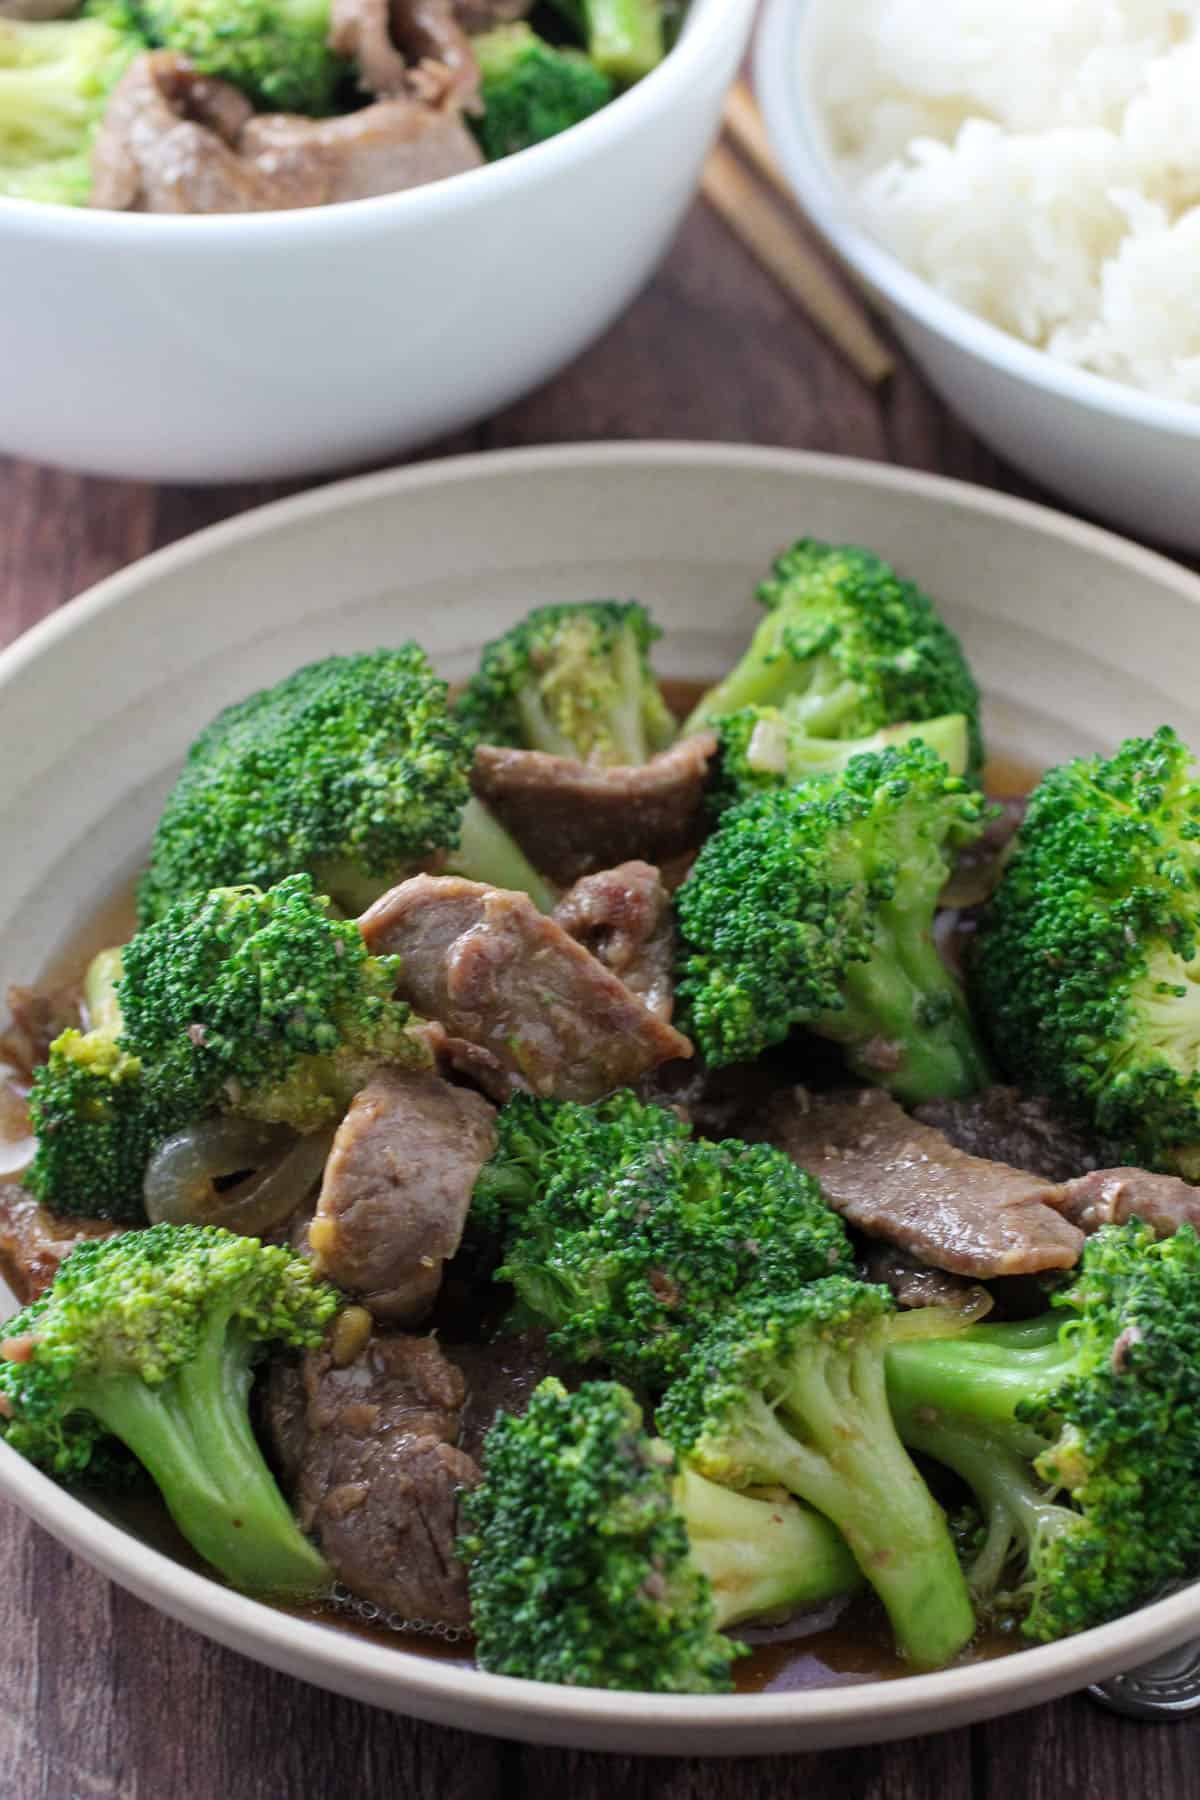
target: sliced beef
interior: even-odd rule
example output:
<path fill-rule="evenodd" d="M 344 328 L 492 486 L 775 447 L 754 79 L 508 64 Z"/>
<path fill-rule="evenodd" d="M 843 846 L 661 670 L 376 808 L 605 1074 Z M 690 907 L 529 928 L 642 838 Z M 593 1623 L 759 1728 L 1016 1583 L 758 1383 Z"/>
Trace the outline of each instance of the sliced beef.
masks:
<path fill-rule="evenodd" d="M 1132 1167 L 1099 1169 L 1063 1184 L 1050 1201 L 1067 1219 L 1088 1235 L 1109 1224 L 1124 1224 L 1135 1217 L 1151 1227 L 1159 1237 L 1170 1236 L 1185 1223 L 1200 1231 L 1200 1190 L 1178 1178 Z"/>
<path fill-rule="evenodd" d="M 457 19 L 465 31 L 472 35 L 488 31 L 496 26 L 524 19 L 533 11 L 534 0 L 455 0 L 454 9 Z"/>
<path fill-rule="evenodd" d="M 953 1146 L 972 1155 L 1034 1173 L 1051 1182 L 1064 1181 L 1096 1168 L 1102 1157 L 1081 1132 L 1058 1116 L 1044 1097 L 1023 1095 L 1013 1087 L 995 1086 L 965 1099 L 933 1101 L 916 1109 L 915 1117 L 942 1132 Z"/>
<path fill-rule="evenodd" d="M 169 51 L 156 51 L 136 58 L 113 92 L 93 147 L 91 206 L 108 209 L 176 213 L 220 213 L 292 209 L 375 196 L 430 182 L 480 164 L 481 152 L 454 110 L 428 104 L 416 96 L 383 101 L 347 115 L 317 120 L 282 114 L 256 114 L 235 87 L 197 74 L 187 59 Z"/>
<path fill-rule="evenodd" d="M 418 93 L 432 104 L 450 104 L 472 112 L 479 109 L 479 69 L 471 42 L 458 18 L 454 0 L 391 0 L 391 36 L 416 65 L 413 78 Z"/>
<path fill-rule="evenodd" d="M 464 1394 L 463 1378 L 442 1354 L 434 1339 L 376 1335 L 347 1363 L 339 1366 L 330 1342 L 298 1363 L 276 1362 L 269 1371 L 265 1399 L 266 1428 L 286 1490 L 292 1495 L 301 1527 L 312 1534 L 341 1582 L 357 1595 L 412 1623 L 467 1624 L 469 1613 L 465 1574 L 454 1553 L 459 1495 L 478 1481 L 478 1466 L 455 1446 Z"/>
<path fill-rule="evenodd" d="M 379 97 L 413 96 L 434 107 L 477 109 L 480 76 L 473 48 L 448 0 L 333 0 L 329 41 L 332 48 L 355 64 L 361 88 Z"/>
<path fill-rule="evenodd" d="M 495 1147 L 494 1108 L 481 1096 L 429 1074 L 382 1070 L 355 1098 L 334 1139 L 308 1240 L 318 1269 L 341 1288 L 360 1297 L 375 1316 L 406 1323 L 420 1318 L 429 1310 L 441 1284 L 443 1263 L 457 1251 L 478 1172 Z"/>
<path fill-rule="evenodd" d="M 21 1075 L 31 1079 L 35 1069 L 47 1059 L 50 1045 L 63 1030 L 83 1027 L 81 990 L 78 983 L 69 983 L 41 992 L 32 988 L 10 986 L 7 993 L 10 1022 L 0 1034 L 0 1060 Z"/>
<path fill-rule="evenodd" d="M 660 1019 L 554 921 L 539 914 L 528 897 L 451 877 L 420 875 L 387 892 L 359 921 L 365 941 L 374 954 L 399 954 L 403 962 L 398 991 L 418 1013 L 441 1022 L 449 1035 L 480 1047 L 508 1071 L 514 1085 L 541 1095 L 587 1102 L 635 1081 L 658 1063 L 692 1054 L 689 1041 Z"/>
<path fill-rule="evenodd" d="M 896 1246 L 932 1267 L 979 1279 L 1073 1267 L 1082 1249 L 1083 1235 L 1049 1204 L 1048 1184 L 1036 1176 L 959 1151 L 936 1129 L 910 1117 L 882 1090 L 816 1095 L 798 1088 L 771 1101 L 752 1134 L 778 1146 L 816 1178 L 830 1204 L 856 1228 Z"/>
<path fill-rule="evenodd" d="M 707 827 L 704 796 L 717 741 L 711 732 L 687 739 L 638 767 L 603 769 L 541 752 L 482 745 L 476 750 L 472 776 L 473 791 L 499 816 L 538 868 L 565 887 L 588 874 L 640 858 L 657 866 L 696 848 Z"/>
<path fill-rule="evenodd" d="M 869 1281 L 888 1286 L 901 1308 L 912 1310 L 937 1306 L 970 1313 L 973 1319 L 983 1319 L 992 1308 L 992 1299 L 983 1288 L 961 1276 L 928 1266 L 893 1245 L 874 1241 L 868 1247 L 864 1260 L 864 1272 Z"/>
<path fill-rule="evenodd" d="M 1023 821 L 1028 802 L 1025 797 L 1007 799 L 999 803 L 999 810 L 987 823 L 981 836 L 959 854 L 954 870 L 941 897 L 943 906 L 961 908 L 981 906 L 998 884 L 1011 843 Z"/>
<path fill-rule="evenodd" d="M 563 929 L 601 961 L 659 1018 L 670 1023 L 674 1004 L 673 970 L 675 949 L 674 920 L 670 897 L 656 868 L 645 862 L 633 861 L 579 880 L 563 897 L 552 916 Z"/>
<path fill-rule="evenodd" d="M 543 1379 L 553 1376 L 569 1387 L 577 1386 L 584 1374 L 578 1366 L 559 1361 L 548 1351 L 545 1331 L 535 1328 L 505 1335 L 486 1343 L 451 1345 L 445 1352 L 464 1376 L 466 1388 L 458 1447 L 477 1462 L 482 1462 L 483 1439 L 501 1413 L 522 1415 L 534 1390 Z"/>
<path fill-rule="evenodd" d="M 15 1182 L 0 1182 L 0 1271 L 18 1301 L 25 1306 L 45 1291 L 52 1283 L 64 1258 L 81 1242 L 113 1236 L 122 1228 L 110 1222 L 60 1217 L 52 1213 Z"/>

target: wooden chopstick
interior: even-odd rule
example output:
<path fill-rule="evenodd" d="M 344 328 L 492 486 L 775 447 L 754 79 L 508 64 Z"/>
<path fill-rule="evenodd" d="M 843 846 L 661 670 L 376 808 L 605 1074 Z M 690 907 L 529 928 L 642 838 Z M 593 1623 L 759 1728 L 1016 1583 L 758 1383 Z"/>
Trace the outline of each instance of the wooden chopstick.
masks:
<path fill-rule="evenodd" d="M 702 175 L 702 191 L 707 201 L 795 304 L 813 320 L 866 382 L 874 385 L 886 380 L 895 368 L 892 357 L 863 314 L 805 242 L 795 221 L 784 214 L 738 157 L 721 144 L 710 155 Z M 754 99 L 742 81 L 731 92 L 725 115 L 727 129 L 752 162 L 789 202 L 795 203 L 784 174 L 776 162 Z"/>
<path fill-rule="evenodd" d="M 790 204 L 795 205 L 794 193 L 774 153 L 756 100 L 745 79 L 741 78 L 734 85 L 727 98 L 723 115 L 724 128 L 736 145 Z"/>

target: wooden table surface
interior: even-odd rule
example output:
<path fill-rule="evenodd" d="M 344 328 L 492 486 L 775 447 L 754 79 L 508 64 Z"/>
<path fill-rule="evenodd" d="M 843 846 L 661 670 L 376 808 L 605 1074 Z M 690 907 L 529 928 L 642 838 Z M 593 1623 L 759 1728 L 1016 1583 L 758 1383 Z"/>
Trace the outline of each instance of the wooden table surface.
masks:
<path fill-rule="evenodd" d="M 1200 1725 L 1146 1726 L 1116 1720 L 1081 1696 L 992 1724 L 877 1749 L 724 1762 L 642 1759 L 530 1749 L 403 1720 L 277 1675 L 203 1640 L 110 1585 L 6 1505 L 0 1508 L 0 1749 L 0 1800 L 342 1800 L 522 1800 L 542 1793 L 582 1800 L 935 1800 L 1177 1800 L 1200 1795 Z M 546 388 L 470 433 L 435 447 L 428 454 L 590 438 L 694 438 L 787 445 L 903 463 L 1035 495 L 954 421 L 904 362 L 885 392 L 867 393 L 706 211 L 697 206 L 655 282 L 609 336 Z M 0 645 L 77 592 L 157 546 L 291 489 L 263 485 L 201 490 L 90 479 L 0 458 Z"/>

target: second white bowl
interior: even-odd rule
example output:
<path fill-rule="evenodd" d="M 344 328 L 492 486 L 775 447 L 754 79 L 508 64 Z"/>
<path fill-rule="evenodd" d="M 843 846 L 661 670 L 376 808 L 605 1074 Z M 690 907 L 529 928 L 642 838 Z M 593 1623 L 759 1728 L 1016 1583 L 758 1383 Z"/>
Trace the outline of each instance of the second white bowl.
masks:
<path fill-rule="evenodd" d="M 1078 505 L 1143 537 L 1200 549 L 1200 407 L 1156 397 L 1059 362 L 947 300 L 855 224 L 851 198 L 836 173 L 821 121 L 814 67 L 815 29 L 821 8 L 838 0 L 768 0 L 757 46 L 756 85 L 774 148 L 806 212 L 850 269 L 880 302 L 901 339 L 946 401 L 982 439 L 1019 469 Z"/>

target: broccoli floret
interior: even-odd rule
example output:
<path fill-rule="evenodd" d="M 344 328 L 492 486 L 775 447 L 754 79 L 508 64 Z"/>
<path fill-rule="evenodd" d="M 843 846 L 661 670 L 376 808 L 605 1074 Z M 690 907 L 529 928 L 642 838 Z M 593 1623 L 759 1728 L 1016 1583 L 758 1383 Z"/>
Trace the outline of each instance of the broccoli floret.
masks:
<path fill-rule="evenodd" d="M 481 94 L 485 115 L 471 124 L 487 159 L 497 160 L 547 140 L 602 109 L 614 96 L 615 84 L 580 52 L 549 45 L 523 22 L 500 26 L 471 40 L 481 74 Z"/>
<path fill-rule="evenodd" d="M 379 1064 L 427 1067 L 429 1050 L 410 1030 L 409 1007 L 392 997 L 400 966 L 399 957 L 369 955 L 356 923 L 334 919 L 307 875 L 294 875 L 265 892 L 250 886 L 214 890 L 197 905 L 185 901 L 143 930 L 125 948 L 118 992 L 123 1016 L 121 1043 L 138 1055 L 162 1086 L 175 1080 L 225 1111 L 306 1132 L 333 1124 Z"/>
<path fill-rule="evenodd" d="M 424 653 L 412 642 L 399 649 L 331 657 L 304 667 L 222 712 L 196 740 L 162 814 L 138 897 L 141 923 L 152 923 L 174 901 L 245 881 L 265 887 L 303 870 L 346 911 L 356 911 L 448 849 L 461 851 L 454 867 L 473 878 L 526 890 L 543 910 L 551 910 L 555 897 L 505 832 L 468 796 L 472 741 L 448 712 L 446 684 L 435 677 Z"/>
<path fill-rule="evenodd" d="M 28 1190 L 57 1213 L 137 1224 L 145 1220 L 141 1189 L 145 1169 L 158 1144 L 189 1117 L 174 1111 L 167 1097 L 146 1076 L 139 1058 L 121 1049 L 106 1031 L 62 1033 L 51 1046 L 47 1061 L 36 1070 L 29 1102 L 30 1117 L 37 1140 L 37 1152 L 23 1179 Z M 189 1094 L 187 1108 L 197 1103 Z"/>
<path fill-rule="evenodd" d="M 611 1383 L 588 1383 L 573 1395 L 551 1379 L 538 1386 L 523 1417 L 501 1416 L 486 1439 L 483 1483 L 462 1501 L 469 1532 L 459 1543 L 468 1568 L 479 1665 L 493 1672 L 573 1685 L 664 1692 L 720 1693 L 729 1690 L 731 1665 L 744 1648 L 720 1635 L 720 1627 L 766 1612 L 811 1606 L 855 1586 L 856 1567 L 831 1526 L 794 1502 L 754 1500 L 720 1490 L 693 1473 L 679 1474 L 671 1447 L 647 1434 L 640 1409 L 627 1389 Z"/>
<path fill-rule="evenodd" d="M 1200 955 L 1200 779 L 1192 753 L 1168 727 L 1148 738 L 1127 740 L 1111 758 L 1082 758 L 1050 771 L 1036 788 L 1001 880 L 984 915 L 971 965 L 972 993 L 1001 1063 L 1022 1081 L 1064 1101 L 1099 1137 L 1115 1145 L 1114 1160 L 1178 1170 L 1192 1181 L 1200 1176 Z"/>
<path fill-rule="evenodd" d="M 325 115 L 334 110 L 337 88 L 347 79 L 350 64 L 328 47 L 331 19 L 329 0 L 138 0 L 139 14 L 151 42 L 187 56 L 199 71 L 234 84 L 262 111 Z"/>
<path fill-rule="evenodd" d="M 724 1315 L 659 1410 L 658 1425 L 690 1467 L 712 1480 L 737 1488 L 776 1483 L 815 1508 L 835 1525 L 888 1612 L 900 1653 L 918 1666 L 937 1667 L 948 1662 L 975 1634 L 974 1612 L 946 1520 L 895 1433 L 885 1391 L 885 1356 L 888 1344 L 908 1332 L 935 1328 L 921 1313 L 897 1315 L 887 1289 L 835 1274 L 786 1294 L 751 1299 Z"/>
<path fill-rule="evenodd" d="M 619 1170 L 600 1162 L 534 1203 L 508 1244 L 497 1278 L 512 1283 L 525 1309 L 554 1328 L 550 1348 L 578 1362 L 602 1361 L 637 1386 L 660 1391 L 685 1370 L 717 1317 L 751 1291 L 790 1292 L 805 1283 L 854 1266 L 843 1222 L 825 1203 L 815 1182 L 782 1153 L 767 1146 L 665 1137 L 628 1154 Z"/>
<path fill-rule="evenodd" d="M 0 1370 L 0 1409 L 8 1445 L 63 1482 L 86 1480 L 112 1464 L 108 1453 L 114 1437 L 127 1447 L 153 1477 L 178 1527 L 201 1555 L 235 1586 L 299 1597 L 320 1592 L 331 1578 L 324 1560 L 299 1530 L 268 1469 L 250 1426 L 249 1393 L 254 1363 L 270 1344 L 298 1349 L 316 1345 L 341 1302 L 336 1290 L 315 1280 L 307 1263 L 291 1252 L 217 1229 L 161 1225 L 78 1246 L 64 1261 L 50 1291 L 7 1323 Z"/>
<path fill-rule="evenodd" d="M 1052 1314 L 1030 1322 L 974 1326 L 958 1340 L 902 1344 L 888 1352 L 888 1390 L 898 1427 L 909 1445 L 954 1469 L 973 1490 L 988 1530 L 971 1577 L 982 1604 L 1019 1619 L 1027 1637 L 1045 1642 L 1091 1627 L 1144 1603 L 1169 1581 L 1194 1576 L 1200 1563 L 1200 1519 L 1195 1504 L 1195 1479 L 1200 1460 L 1200 1242 L 1189 1226 L 1159 1243 L 1145 1226 L 1106 1227 L 1087 1240 L 1074 1284 L 1055 1295 Z"/>
<path fill-rule="evenodd" d="M 145 43 L 130 18 L 114 6 L 100 16 L 85 15 L 67 20 L 25 21 L 0 18 L 0 196 L 86 206 L 91 189 L 90 148 L 110 92 Z"/>
<path fill-rule="evenodd" d="M 977 778 L 983 763 L 978 690 L 958 640 L 940 618 L 926 594 L 869 551 L 803 539 L 781 558 L 757 593 L 767 612 L 742 660 L 720 684 L 703 697 L 684 726 L 684 733 L 697 731 L 719 717 L 749 706 L 777 706 L 795 727 L 820 738 L 861 738 L 894 724 L 919 723 L 959 712 L 967 719 L 970 749 L 967 773 Z"/>
<path fill-rule="evenodd" d="M 264 893 L 252 887 L 216 890 L 198 903 L 180 903 L 125 945 L 110 1030 L 68 1031 L 55 1041 L 48 1061 L 36 1074 L 29 1104 L 39 1146 L 26 1180 L 32 1191 L 55 1211 L 141 1222 L 143 1177 L 152 1152 L 172 1133 L 219 1110 L 310 1132 L 334 1123 L 379 1063 L 427 1067 L 429 1050 L 410 1028 L 409 1008 L 392 997 L 399 959 L 369 956 L 356 924 L 333 919 L 308 877 L 299 874 Z"/>
<path fill-rule="evenodd" d="M 644 608 L 636 602 L 599 601 L 538 608 L 484 649 L 479 669 L 458 699 L 458 718 L 477 741 L 542 751 L 602 766 L 640 765 L 673 741 L 676 727 L 649 666 L 649 649 L 660 634 Z"/>
<path fill-rule="evenodd" d="M 718 771 L 710 800 L 717 811 L 765 790 L 802 783 L 818 776 L 839 773 L 857 756 L 920 741 L 944 761 L 952 775 L 967 775 L 970 755 L 969 726 L 964 714 L 954 714 L 919 725 L 904 723 L 884 728 L 867 738 L 824 738 L 815 736 L 777 707 L 748 707 L 714 721 L 720 742 Z"/>
<path fill-rule="evenodd" d="M 596 67 L 622 85 L 632 84 L 648 74 L 663 58 L 667 46 L 663 0 L 550 0 L 586 45 L 589 56 Z"/>
<path fill-rule="evenodd" d="M 598 1179 L 614 1178 L 650 1144 L 689 1138 L 690 1128 L 675 1111 L 641 1102 L 630 1090 L 621 1090 L 592 1105 L 515 1095 L 498 1114 L 496 1150 L 480 1172 L 472 1197 L 471 1224 L 485 1231 L 516 1233 L 535 1204 L 540 1204 L 549 1215 L 574 1205 L 576 1196 L 595 1185 Z"/>
<path fill-rule="evenodd" d="M 681 942 L 678 992 L 683 1024 L 707 1062 L 715 1066 L 753 1058 L 801 1025 L 844 1046 L 851 1069 L 912 1103 L 973 1092 L 989 1078 L 956 978 L 943 963 L 930 936 L 934 912 L 957 851 L 977 838 L 987 816 L 986 802 L 924 745 L 858 756 L 837 776 L 764 792 L 726 811 L 676 896 Z"/>

